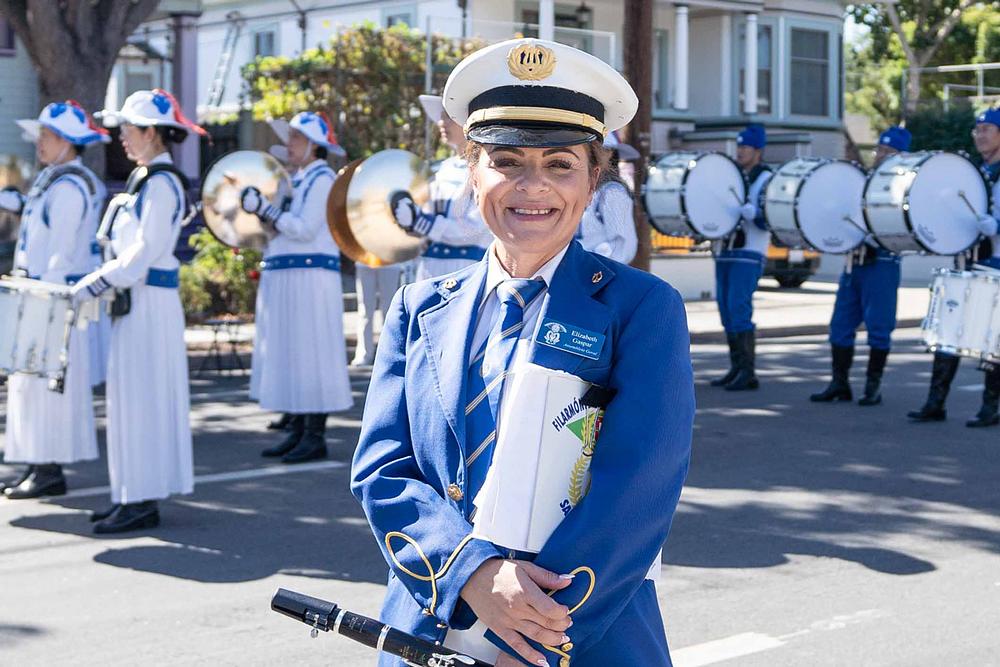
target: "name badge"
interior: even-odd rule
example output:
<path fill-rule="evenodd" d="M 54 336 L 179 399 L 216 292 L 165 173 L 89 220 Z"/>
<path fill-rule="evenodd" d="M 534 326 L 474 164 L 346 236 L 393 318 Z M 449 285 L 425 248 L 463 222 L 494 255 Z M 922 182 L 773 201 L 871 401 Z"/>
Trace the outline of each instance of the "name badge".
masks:
<path fill-rule="evenodd" d="M 593 360 L 599 359 L 605 340 L 605 336 L 573 325 L 561 323 L 551 319 L 545 318 L 534 342 Z"/>

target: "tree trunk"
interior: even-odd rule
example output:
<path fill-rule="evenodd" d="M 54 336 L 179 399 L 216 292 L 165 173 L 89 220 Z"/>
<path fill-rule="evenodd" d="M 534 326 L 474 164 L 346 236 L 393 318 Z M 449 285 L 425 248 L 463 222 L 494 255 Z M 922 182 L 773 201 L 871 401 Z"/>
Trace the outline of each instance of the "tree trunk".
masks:
<path fill-rule="evenodd" d="M 908 68 L 907 72 L 906 91 L 906 102 L 904 108 L 904 118 L 909 116 L 916 112 L 921 94 L 921 76 L 922 74 L 920 65 L 911 63 Z"/>
<path fill-rule="evenodd" d="M 158 5 L 158 0 L 59 0 L 0 0 L 0 11 L 10 22 L 29 55 L 37 73 L 40 100 L 43 105 L 53 101 L 76 100 L 90 113 L 103 108 L 107 84 L 118 53 L 129 36 Z M 86 152 L 87 163 L 101 175 L 104 170 L 104 151 L 95 149 Z"/>
<path fill-rule="evenodd" d="M 635 161 L 634 185 L 635 195 L 634 219 L 638 242 L 636 255 L 632 262 L 633 266 L 648 271 L 650 267 L 651 243 L 650 227 L 639 199 L 645 181 L 651 141 L 652 79 L 651 64 L 653 59 L 652 46 L 653 0 L 625 0 L 624 44 L 625 76 L 637 94 L 639 102 L 637 114 L 625 131 L 626 142 L 634 146 L 640 153 L 639 159 Z"/>

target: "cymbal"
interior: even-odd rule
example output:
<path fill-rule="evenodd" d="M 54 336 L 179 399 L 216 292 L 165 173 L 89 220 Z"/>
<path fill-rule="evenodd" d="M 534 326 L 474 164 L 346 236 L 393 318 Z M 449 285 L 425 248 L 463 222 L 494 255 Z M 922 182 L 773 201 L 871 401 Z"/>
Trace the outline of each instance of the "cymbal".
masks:
<path fill-rule="evenodd" d="M 425 163 L 417 156 L 404 150 L 390 149 L 376 153 L 365 160 L 352 162 L 340 172 L 328 199 L 328 220 L 332 233 L 342 251 L 353 260 L 374 267 L 389 265 L 406 261 L 420 255 L 425 245 L 425 240 L 407 233 L 395 223 L 389 200 L 396 191 L 408 191 L 417 207 L 422 207 L 430 198 L 429 172 Z"/>
<path fill-rule="evenodd" d="M 240 198 L 243 188 L 250 186 L 256 186 L 263 196 L 279 207 L 292 196 L 292 188 L 289 176 L 279 161 L 269 154 L 257 151 L 241 150 L 221 156 L 207 170 L 202 181 L 201 196 L 203 214 L 207 228 L 223 244 L 236 248 L 262 250 L 275 233 L 256 216 L 243 210 L 240 203 Z"/>
<path fill-rule="evenodd" d="M 26 194 L 31 186 L 32 170 L 29 164 L 22 158 L 16 155 L 0 154 L 0 188 L 13 187 L 17 188 L 22 194 Z M 20 217 L 18 214 L 0 209 L 0 256 L 9 252 L 12 256 L 19 230 Z"/>

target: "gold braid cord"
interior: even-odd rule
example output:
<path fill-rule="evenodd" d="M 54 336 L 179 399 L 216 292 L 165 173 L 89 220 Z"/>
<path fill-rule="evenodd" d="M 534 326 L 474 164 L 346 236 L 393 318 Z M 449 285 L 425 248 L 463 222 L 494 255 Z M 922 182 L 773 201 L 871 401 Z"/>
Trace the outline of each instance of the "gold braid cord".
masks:
<path fill-rule="evenodd" d="M 596 576 L 594 572 L 590 567 L 584 566 L 580 566 L 570 572 L 571 575 L 577 575 L 581 573 L 587 573 L 590 582 L 586 592 L 578 603 L 569 610 L 570 616 L 581 607 L 589 598 L 593 593 L 596 583 Z M 560 646 L 559 648 L 543 644 L 542 645 L 545 649 L 558 655 L 568 664 L 570 657 L 568 651 L 572 648 L 564 650 Z M 555 594 L 555 590 L 547 592 L 550 597 Z"/>
<path fill-rule="evenodd" d="M 417 541 L 411 537 L 399 531 L 391 531 L 385 535 L 385 545 L 392 560 L 398 569 L 418 581 L 430 582 L 432 594 L 428 610 L 432 616 L 436 608 L 437 598 L 437 588 L 436 581 L 445 575 L 459 553 L 473 538 L 471 533 L 462 539 L 445 562 L 439 571 L 435 572 L 432 565 Z M 428 575 L 421 575 L 414 572 L 409 569 L 399 561 L 391 544 L 392 538 L 399 538 L 413 546 L 428 572 Z"/>

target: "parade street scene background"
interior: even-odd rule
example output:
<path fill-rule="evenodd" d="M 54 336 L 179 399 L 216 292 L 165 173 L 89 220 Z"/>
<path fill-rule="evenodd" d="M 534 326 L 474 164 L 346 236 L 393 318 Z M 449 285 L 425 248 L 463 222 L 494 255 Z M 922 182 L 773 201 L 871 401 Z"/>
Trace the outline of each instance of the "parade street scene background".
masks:
<path fill-rule="evenodd" d="M 0 665 L 383 665 L 866 666 L 1000 666 L 1000 5 L 972 0 L 327 0 L 0 0 Z M 534 622 L 518 627 L 531 646 L 511 644 L 476 600 L 467 552 L 484 544 L 504 563 L 554 563 L 545 543 L 587 559 L 592 583 L 560 642 L 536 641 Z M 573 479 L 556 499 L 561 520 L 602 515 L 587 499 L 605 498 L 614 533 L 553 532 L 535 548 L 495 539 L 481 509 L 511 449 L 509 432 L 526 433 L 538 412 L 537 457 L 516 461 L 531 519 L 548 491 L 545 427 L 573 433 Z M 565 160 L 512 187 L 524 198 L 498 219 L 547 220 L 542 182 L 566 195 L 565 155 L 583 155 L 596 175 L 559 253 L 518 276 L 504 261 L 505 228 L 493 219 L 485 173 L 509 175 L 540 146 Z M 529 405 L 513 416 L 525 346 L 541 359 L 570 358 L 589 392 L 554 417 Z M 500 340 L 481 325 L 502 296 L 488 287 L 498 268 L 503 280 L 535 276 L 547 293 Z M 411 313 L 422 293 L 456 311 L 471 275 L 488 285 L 459 326 L 467 346 L 435 348 L 432 327 L 444 307 Z M 577 291 L 619 295 L 556 312 L 570 261 L 588 267 Z M 456 420 L 444 375 L 452 358 L 463 379 L 486 387 Z M 625 561 L 648 533 L 663 549 L 627 582 Z M 619 444 L 636 466 L 608 493 L 607 465 Z M 642 452 L 680 451 L 676 493 L 642 486 L 667 477 L 668 458 Z M 651 310 L 664 281 L 679 298 L 676 317 Z M 518 336 L 493 383 L 489 366 L 511 330 Z M 481 405 L 491 409 L 487 440 L 470 443 Z M 407 458 L 388 451 L 403 427 L 412 441 Z M 582 133 L 588 141 L 532 142 L 548 133 Z M 657 424 L 691 412 L 684 429 L 662 431 Z M 274 603 L 279 588 L 318 599 Z M 654 285 L 646 295 L 612 292 L 616 285 Z M 469 625 L 493 654 L 463 643 Z M 425 513 L 430 505 L 454 510 L 451 523 Z M 647 630 L 670 650 L 644 648 Z M 566 602 L 539 579 L 530 588 Z M 652 581 L 649 607 L 633 603 Z M 448 541 L 456 524 L 467 534 L 458 545 Z M 648 374 L 625 362 L 640 354 Z"/>

